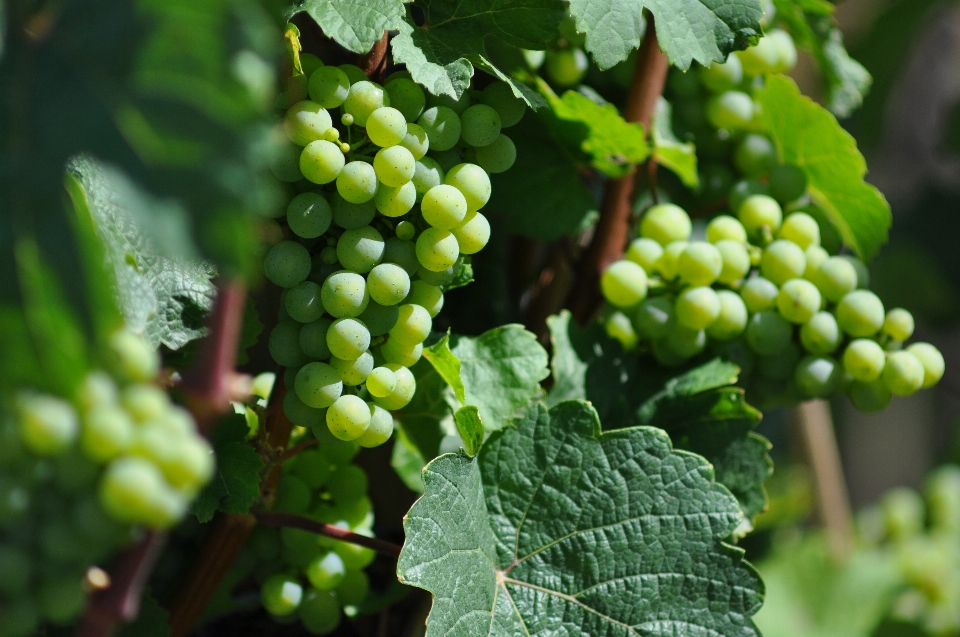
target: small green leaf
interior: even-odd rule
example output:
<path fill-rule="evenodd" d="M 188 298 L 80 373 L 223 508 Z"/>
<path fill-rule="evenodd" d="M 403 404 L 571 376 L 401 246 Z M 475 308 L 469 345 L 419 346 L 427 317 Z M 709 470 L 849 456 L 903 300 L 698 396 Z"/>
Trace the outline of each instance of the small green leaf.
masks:
<path fill-rule="evenodd" d="M 397 567 L 400 581 L 432 591 L 435 600 L 427 623 L 427 637 L 448 636 L 569 634 L 586 635 L 760 635 L 751 619 L 763 600 L 763 584 L 740 550 L 723 542 L 743 520 L 736 502 L 726 489 L 714 482 L 710 465 L 700 456 L 672 449 L 668 437 L 658 430 L 644 427 L 601 433 L 596 412 L 584 401 L 569 401 L 547 411 L 543 404 L 533 407 L 515 426 L 492 435 L 475 459 L 449 453 L 433 461 L 424 472 L 425 492 L 405 518 L 406 541 Z"/>
<path fill-rule="evenodd" d="M 217 472 L 213 479 L 200 494 L 191 509 L 201 523 L 209 522 L 217 511 L 229 513 L 247 513 L 260 494 L 260 472 L 264 467 L 264 462 L 256 451 L 245 442 L 249 430 L 244 416 L 235 414 L 217 424 L 214 435 L 213 443 L 217 461 Z"/>
<path fill-rule="evenodd" d="M 466 405 L 455 412 L 455 420 L 458 431 L 464 443 L 464 449 L 469 456 L 475 456 L 483 442 L 484 436 L 484 426 L 481 420 L 478 407 L 474 405 Z"/>
<path fill-rule="evenodd" d="M 866 164 L 856 145 L 854 138 L 841 127 L 833 115 L 802 94 L 792 78 L 775 76 L 768 79 L 766 86 L 757 91 L 757 100 L 761 104 L 763 121 L 775 141 L 782 161 L 800 167 L 807 176 L 809 194 L 837 228 L 846 243 L 865 261 L 869 261 L 887 240 L 892 219 L 889 205 L 880 191 L 872 185 L 865 182 Z"/>
<path fill-rule="evenodd" d="M 449 347 L 450 335 L 449 330 L 437 343 L 423 350 L 423 357 L 427 359 L 442 378 L 452 388 L 457 399 L 462 403 L 466 403 L 464 386 L 460 376 L 460 361 L 451 351 Z"/>
<path fill-rule="evenodd" d="M 657 163 L 673 171 L 688 188 L 695 189 L 699 187 L 699 176 L 697 170 L 697 158 L 694 144 L 680 142 L 673 133 L 672 127 L 671 104 L 661 97 L 658 101 L 652 123 L 653 155 Z"/>
<path fill-rule="evenodd" d="M 398 29 L 404 16 L 403 0 L 298 0 L 288 12 L 288 18 L 297 13 L 304 12 L 308 13 L 320 27 L 326 35 L 354 53 L 362 54 L 368 52 L 383 36 L 385 31 Z"/>
<path fill-rule="evenodd" d="M 474 272 L 470 256 L 468 256 L 458 261 L 454 277 L 451 281 L 440 286 L 445 293 L 451 290 L 464 287 L 474 281 Z"/>
<path fill-rule="evenodd" d="M 391 465 L 404 484 L 411 490 L 417 493 L 423 493 L 423 484 L 421 473 L 428 462 L 414 445 L 410 442 L 402 422 L 398 422 L 393 450 L 391 456 Z"/>

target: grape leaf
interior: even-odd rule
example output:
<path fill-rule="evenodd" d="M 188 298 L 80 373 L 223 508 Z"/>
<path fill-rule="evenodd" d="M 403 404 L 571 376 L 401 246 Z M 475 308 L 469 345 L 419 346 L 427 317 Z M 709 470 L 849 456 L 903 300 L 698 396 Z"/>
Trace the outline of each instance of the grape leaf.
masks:
<path fill-rule="evenodd" d="M 653 156 L 656 162 L 674 172 L 688 188 L 695 189 L 699 187 L 699 176 L 697 170 L 697 159 L 694 144 L 681 142 L 675 137 L 672 128 L 671 104 L 661 97 L 658 101 L 652 120 Z"/>
<path fill-rule="evenodd" d="M 393 449 L 391 453 L 391 465 L 402 482 L 412 491 L 419 493 L 423 493 L 423 485 L 421 473 L 428 461 L 410 441 L 402 424 L 398 421 Z"/>
<path fill-rule="evenodd" d="M 405 14 L 403 0 L 297 0 L 293 6 L 287 13 L 287 19 L 300 12 L 307 12 L 320 27 L 326 35 L 349 50 L 359 54 L 368 52 L 383 36 L 384 32 L 399 28 Z"/>
<path fill-rule="evenodd" d="M 477 406 L 467 404 L 464 385 L 460 373 L 461 367 L 459 359 L 452 353 L 449 347 L 449 331 L 435 344 L 423 350 L 423 357 L 429 361 L 436 371 L 450 387 L 453 391 L 456 398 L 462 406 L 458 408 L 454 414 L 454 421 L 464 443 L 466 452 L 472 456 L 476 454 L 483 440 L 484 429 Z"/>
<path fill-rule="evenodd" d="M 743 551 L 722 542 L 743 519 L 734 497 L 713 479 L 711 466 L 700 456 L 672 449 L 668 437 L 657 429 L 644 427 L 601 433 L 598 416 L 588 403 L 572 400 L 548 410 L 539 403 L 512 427 L 492 435 L 474 460 L 462 455 L 445 455 L 433 461 L 424 472 L 425 492 L 405 518 L 406 541 L 397 567 L 400 581 L 432 591 L 435 600 L 427 621 L 427 636 L 570 634 L 589 635 L 760 635 L 750 618 L 762 603 L 763 585 L 754 569 L 743 560 Z"/>
<path fill-rule="evenodd" d="M 761 105 L 763 121 L 773 138 L 782 162 L 797 165 L 806 174 L 809 194 L 837 228 L 847 245 L 853 249 L 862 260 L 869 261 L 887 240 L 892 219 L 889 204 L 877 188 L 865 182 L 866 163 L 856 146 L 854 138 L 841 127 L 833 115 L 801 93 L 792 79 L 780 76 L 770 77 L 765 87 L 758 90 L 756 98 Z"/>
<path fill-rule="evenodd" d="M 264 467 L 264 462 L 256 451 L 246 443 L 246 436 L 249 430 L 244 416 L 235 414 L 217 424 L 214 430 L 213 445 L 217 460 L 217 472 L 212 480 L 199 495 L 193 504 L 191 509 L 201 523 L 209 522 L 217 511 L 229 513 L 247 513 L 260 494 L 260 472 Z"/>
<path fill-rule="evenodd" d="M 601 69 L 607 69 L 627 59 L 629 53 L 638 47 L 645 28 L 642 12 L 646 8 L 654 15 L 659 45 L 674 66 L 687 70 L 694 60 L 705 65 L 723 61 L 732 50 L 745 48 L 762 33 L 760 22 L 763 13 L 761 0 L 570 0 L 570 12 L 575 18 L 577 31 L 586 34 L 586 48 Z"/>

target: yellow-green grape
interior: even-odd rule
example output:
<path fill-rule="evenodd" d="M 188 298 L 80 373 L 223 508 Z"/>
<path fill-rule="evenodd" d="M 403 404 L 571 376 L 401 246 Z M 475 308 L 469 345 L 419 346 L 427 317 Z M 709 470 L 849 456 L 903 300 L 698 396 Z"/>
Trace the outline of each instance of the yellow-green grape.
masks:
<path fill-rule="evenodd" d="M 290 318 L 301 323 L 309 323 L 318 319 L 322 316 L 324 309 L 321 302 L 321 287 L 312 281 L 303 281 L 287 291 L 284 300 L 284 306 Z"/>
<path fill-rule="evenodd" d="M 674 300 L 670 298 L 661 296 L 646 299 L 639 305 L 633 313 L 633 325 L 637 333 L 641 337 L 651 341 L 655 341 L 665 337 L 670 333 L 676 322 Z"/>
<path fill-rule="evenodd" d="M 720 239 L 715 246 L 722 258 L 722 267 L 717 280 L 721 283 L 729 285 L 745 277 L 749 272 L 751 265 L 750 255 L 744 243 L 728 239 Z"/>
<path fill-rule="evenodd" d="M 108 465 L 100 481 L 99 490 L 99 502 L 112 518 L 123 523 L 142 523 L 149 527 L 161 529 L 168 528 L 177 522 L 187 509 L 185 500 L 168 486 L 160 469 L 150 461 L 139 457 L 121 457 Z"/>
<path fill-rule="evenodd" d="M 349 94 L 350 82 L 346 74 L 340 69 L 336 67 L 324 66 L 314 71 L 309 77 L 308 89 L 311 100 L 326 108 L 335 108 L 343 104 Z"/>
<path fill-rule="evenodd" d="M 344 166 L 337 176 L 336 181 L 337 190 L 343 199 L 351 203 L 360 204 L 371 200 L 375 196 L 378 181 L 377 174 L 373 166 L 362 161 L 351 161 Z"/>
<path fill-rule="evenodd" d="M 422 343 L 411 345 L 404 344 L 397 340 L 393 339 L 388 339 L 381 347 L 381 353 L 385 361 L 389 364 L 397 364 L 406 367 L 411 367 L 422 357 Z"/>
<path fill-rule="evenodd" d="M 960 468 L 955 465 L 944 465 L 933 471 L 927 478 L 925 492 L 926 498 L 929 505 L 929 515 L 932 528 L 950 530 L 953 534 L 960 530 Z"/>
<path fill-rule="evenodd" d="M 830 257 L 829 253 L 825 249 L 818 245 L 810 245 L 805 249 L 804 253 L 806 261 L 806 268 L 802 277 L 815 283 L 821 265 L 827 261 Z"/>
<path fill-rule="evenodd" d="M 625 256 L 626 260 L 631 261 L 641 266 L 648 275 L 653 274 L 657 262 L 662 255 L 664 250 L 662 246 L 655 240 L 647 238 L 637 238 L 632 241 L 628 247 Z"/>
<path fill-rule="evenodd" d="M 372 299 L 383 306 L 396 305 L 406 297 L 410 291 L 411 284 L 409 276 L 405 270 L 396 264 L 383 263 L 374 267 L 369 273 L 367 279 L 367 288 Z"/>
<path fill-rule="evenodd" d="M 87 457 L 96 462 L 101 463 L 111 460 L 128 449 L 133 442 L 135 425 L 133 421 L 124 409 L 107 404 L 96 407 L 88 412 L 83 418 L 82 430 L 80 436 L 80 445 Z"/>
<path fill-rule="evenodd" d="M 496 110 L 500 118 L 502 128 L 507 128 L 516 124 L 522 119 L 526 109 L 526 103 L 514 94 L 514 89 L 507 82 L 495 82 L 487 86 L 481 93 L 480 101 Z"/>
<path fill-rule="evenodd" d="M 366 308 L 369 302 L 369 294 L 366 288 L 366 282 L 363 276 L 357 273 L 348 271 L 338 271 L 328 277 L 324 282 L 321 289 L 321 301 L 326 311 L 336 318 L 353 318 L 359 316 Z"/>
<path fill-rule="evenodd" d="M 923 388 L 928 388 L 937 384 L 944 374 L 945 368 L 945 362 L 943 356 L 939 350 L 931 344 L 923 342 L 918 342 L 912 344 L 905 349 L 915 356 L 922 363 L 924 370 Z"/>
<path fill-rule="evenodd" d="M 417 193 L 415 185 L 411 180 L 398 187 L 391 187 L 382 183 L 378 184 L 374 199 L 375 209 L 385 216 L 393 218 L 402 216 L 411 210 L 416 203 Z M 413 237 L 412 233 L 408 238 Z"/>
<path fill-rule="evenodd" d="M 154 379 L 160 371 L 160 357 L 156 350 L 143 337 L 128 330 L 120 330 L 111 335 L 108 342 L 110 361 L 116 374 L 123 378 L 137 382 L 144 382 Z"/>
<path fill-rule="evenodd" d="M 492 144 L 476 149 L 476 158 L 477 164 L 489 173 L 496 174 L 508 171 L 515 163 L 517 154 L 516 147 L 513 141 L 506 135 L 500 134 Z"/>
<path fill-rule="evenodd" d="M 397 381 L 395 373 L 387 367 L 380 366 L 373 369 L 368 376 L 366 382 L 366 387 L 369 393 L 376 398 L 382 398 L 387 396 L 396 389 Z"/>
<path fill-rule="evenodd" d="M 850 255 L 842 255 L 839 257 L 850 263 L 853 267 L 857 276 L 857 282 L 856 287 L 862 289 L 868 289 L 870 281 L 869 271 L 865 264 L 860 260 Z"/>
<path fill-rule="evenodd" d="M 739 91 L 731 90 L 718 94 L 708 100 L 706 107 L 707 120 L 716 128 L 731 131 L 738 131 L 750 126 L 755 114 L 755 106 L 751 96 Z"/>
<path fill-rule="evenodd" d="M 366 402 L 355 395 L 345 395 L 340 397 L 331 405 L 326 414 L 327 425 L 331 433 L 340 440 L 351 441 L 360 437 L 366 430 L 370 424 L 371 412 Z"/>
<path fill-rule="evenodd" d="M 766 34 L 754 45 L 743 51 L 739 51 L 735 54 L 740 58 L 744 71 L 751 75 L 764 75 L 776 72 L 780 61 L 779 47 L 775 39 Z"/>
<path fill-rule="evenodd" d="M 856 380 L 867 382 L 875 380 L 880 377 L 885 367 L 887 358 L 885 353 L 878 343 L 870 339 L 861 338 L 851 341 L 844 352 L 842 361 L 845 371 Z"/>
<path fill-rule="evenodd" d="M 760 263 L 760 271 L 763 277 L 778 285 L 782 285 L 788 280 L 802 277 L 806 268 L 806 260 L 803 250 L 793 242 L 785 240 L 777 240 L 770 244 L 763 252 Z"/>
<path fill-rule="evenodd" d="M 810 398 L 828 398 L 833 395 L 841 380 L 841 372 L 840 367 L 835 360 L 829 357 L 820 357 L 808 356 L 800 361 L 795 368 L 794 381 L 804 396 Z"/>
<path fill-rule="evenodd" d="M 586 74 L 589 66 L 589 61 L 585 53 L 580 48 L 568 47 L 563 49 L 551 50 L 546 51 L 544 69 L 546 74 L 553 83 L 562 88 L 572 87 L 578 85 Z"/>
<path fill-rule="evenodd" d="M 306 192 L 298 195 L 292 199 L 287 208 L 286 216 L 290 229 L 297 235 L 304 238 L 317 238 L 326 232 L 332 221 L 332 211 L 330 205 L 322 195 L 314 192 Z"/>
<path fill-rule="evenodd" d="M 395 323 L 399 314 L 399 310 L 398 306 L 384 306 L 379 304 L 374 301 L 370 301 L 364 312 L 359 315 L 359 319 L 366 325 L 373 337 L 385 335 Z"/>
<path fill-rule="evenodd" d="M 730 90 L 738 86 L 741 82 L 743 78 L 743 68 L 739 58 L 735 55 L 729 55 L 725 63 L 714 63 L 709 66 L 703 67 L 699 70 L 699 77 L 702 83 L 710 90 L 716 92 L 720 92 Z"/>
<path fill-rule="evenodd" d="M 60 455 L 72 446 L 80 431 L 77 415 L 71 405 L 65 401 L 51 396 L 36 394 L 24 394 L 17 399 L 17 412 L 21 439 L 25 447 L 34 455 L 47 457 Z"/>
<path fill-rule="evenodd" d="M 382 445 L 391 437 L 394 430 L 394 420 L 390 412 L 374 404 L 370 404 L 371 414 L 370 424 L 366 430 L 356 441 L 361 447 L 370 448 L 376 447 Z"/>
<path fill-rule="evenodd" d="M 608 336 L 620 342 L 623 348 L 628 351 L 633 349 L 636 345 L 639 339 L 628 317 L 619 310 L 610 314 L 604 323 L 605 331 Z"/>
<path fill-rule="evenodd" d="M 311 362 L 300 368 L 296 375 L 295 384 L 295 390 L 298 397 L 305 405 L 315 408 L 322 408 L 329 407 L 341 396 L 343 384 L 337 372 L 328 364 L 319 362 Z"/>
<path fill-rule="evenodd" d="M 441 272 L 453 266 L 459 256 L 459 245 L 455 236 L 447 230 L 432 227 L 423 231 L 417 239 L 416 244 L 416 256 L 422 266 L 432 272 Z"/>
<path fill-rule="evenodd" d="M 716 319 L 706 329 L 706 333 L 710 338 L 720 341 L 725 341 L 733 339 L 739 336 L 744 332 L 748 319 L 748 314 L 745 304 L 739 295 L 729 290 L 721 290 L 716 293 L 720 303 L 720 311 Z"/>
<path fill-rule="evenodd" d="M 801 342 L 806 350 L 812 354 L 820 356 L 832 353 L 839 346 L 841 335 L 839 327 L 833 315 L 829 312 L 819 311 L 810 320 L 801 327 L 800 334 Z"/>
<path fill-rule="evenodd" d="M 453 186 L 462 193 L 467 203 L 468 211 L 475 211 L 480 209 L 488 202 L 492 192 L 492 187 L 488 174 L 480 166 L 470 163 L 461 163 L 448 170 L 444 178 L 444 183 Z"/>
<path fill-rule="evenodd" d="M 810 246 L 820 244 L 820 229 L 818 224 L 815 219 L 806 213 L 800 212 L 796 212 L 787 216 L 784 220 L 778 234 L 778 238 L 789 240 L 795 243 L 805 250 Z"/>
<path fill-rule="evenodd" d="M 459 189 L 451 185 L 442 184 L 432 188 L 425 194 L 421 203 L 421 210 L 425 221 L 435 228 L 442 230 L 450 230 L 458 225 L 465 219 L 468 209 L 467 201 Z"/>
<path fill-rule="evenodd" d="M 326 340 L 327 348 L 333 356 L 341 359 L 350 360 L 356 359 L 369 348 L 371 340 L 370 332 L 361 321 L 353 318 L 342 318 L 332 322 L 326 332 Z"/>
<path fill-rule="evenodd" d="M 82 411 L 87 412 L 101 406 L 112 405 L 118 401 L 118 390 L 115 382 L 110 375 L 102 371 L 93 371 L 83 379 L 77 393 L 77 401 Z"/>
<path fill-rule="evenodd" d="M 747 177 L 754 178 L 767 174 L 775 165 L 777 160 L 776 151 L 770 139 L 764 135 L 754 134 L 745 134 L 737 146 L 733 156 L 734 164 L 740 173 Z"/>
<path fill-rule="evenodd" d="M 601 275 L 601 290 L 605 299 L 613 305 L 622 308 L 628 308 L 637 304 L 645 298 L 647 293 L 647 279 L 645 271 L 638 264 L 625 260 L 620 260 L 611 264 Z"/>
<path fill-rule="evenodd" d="M 442 289 L 438 286 L 432 285 L 422 280 L 412 281 L 410 293 L 406 300 L 410 303 L 418 305 L 426 309 L 432 318 L 436 317 L 442 309 L 444 302 L 444 297 Z"/>
<path fill-rule="evenodd" d="M 366 132 L 372 142 L 378 146 L 385 148 L 397 145 L 402 143 L 407 132 L 407 124 L 403 114 L 398 110 L 385 105 L 373 111 L 368 118 L 366 124 Z"/>
<path fill-rule="evenodd" d="M 414 237 L 416 233 L 416 228 L 410 221 L 401 221 L 397 226 L 395 230 L 397 238 L 401 240 L 408 241 Z"/>
<path fill-rule="evenodd" d="M 741 288 L 740 293 L 743 300 L 750 314 L 773 308 L 776 304 L 776 300 L 779 294 L 779 288 L 773 283 L 767 279 L 759 276 L 753 276 L 746 280 Z"/>
<path fill-rule="evenodd" d="M 395 373 L 397 381 L 395 388 L 388 396 L 375 398 L 375 403 L 381 407 L 388 410 L 394 410 L 401 409 L 407 405 L 412 399 L 416 390 L 416 381 L 414 376 L 407 368 L 397 364 L 389 364 L 385 365 Z"/>
<path fill-rule="evenodd" d="M 485 216 L 478 212 L 468 212 L 463 221 L 451 231 L 458 241 L 460 253 L 470 255 L 477 253 L 484 248 L 489 241 L 491 234 L 490 224 Z"/>
<path fill-rule="evenodd" d="M 711 244 L 706 242 L 695 241 L 689 243 L 681 254 L 678 263 L 678 273 L 682 280 L 693 286 L 703 286 L 712 284 L 721 273 L 723 265 L 723 259 L 718 249 Z"/>
<path fill-rule="evenodd" d="M 703 330 L 712 324 L 718 317 L 721 309 L 720 300 L 716 293 L 712 288 L 705 286 L 688 288 L 679 294 L 676 300 L 675 310 L 678 323 L 684 327 L 693 330 Z"/>
<path fill-rule="evenodd" d="M 893 308 L 887 311 L 882 328 L 884 333 L 891 337 L 895 341 L 904 341 L 908 339 L 912 336 L 915 326 L 914 320 L 912 315 L 909 311 L 902 308 Z"/>
<path fill-rule="evenodd" d="M 431 189 L 443 183 L 444 172 L 436 160 L 431 157 L 424 157 L 416 162 L 415 170 L 412 182 L 415 187 L 418 199 Z"/>
<path fill-rule="evenodd" d="M 382 88 L 369 81 L 359 81 L 351 85 L 346 99 L 343 104 L 345 112 L 353 116 L 355 125 L 366 126 L 368 119 L 373 112 L 386 105 L 385 98 L 385 93 Z"/>
<path fill-rule="evenodd" d="M 136 422 L 142 423 L 158 419 L 166 411 L 170 408 L 170 400 L 166 392 L 158 386 L 149 384 L 131 384 L 124 388 L 120 397 L 121 404 Z"/>
<path fill-rule="evenodd" d="M 747 233 L 742 223 L 734 217 L 727 215 L 719 215 L 709 222 L 706 229 L 706 237 L 709 242 L 715 244 L 722 240 L 730 240 L 745 244 L 747 243 Z"/>
<path fill-rule="evenodd" d="M 417 124 L 407 124 L 407 131 L 400 145 L 409 150 L 416 160 L 422 159 L 426 154 L 429 149 L 429 138 L 425 130 Z"/>
<path fill-rule="evenodd" d="M 858 277 L 855 267 L 848 260 L 841 257 L 830 257 L 821 264 L 814 277 L 813 281 L 827 300 L 831 302 L 838 302 L 847 294 L 857 288 Z"/>
<path fill-rule="evenodd" d="M 776 200 L 764 194 L 755 194 L 746 198 L 740 206 L 736 214 L 750 237 L 760 237 L 764 228 L 768 228 L 771 233 L 776 233 L 782 224 L 783 218 L 782 208 Z"/>
<path fill-rule="evenodd" d="M 398 319 L 393 328 L 389 331 L 390 341 L 394 341 L 409 347 L 424 342 L 429 335 L 432 325 L 432 320 L 425 308 L 414 304 L 405 304 L 400 306 Z"/>
<path fill-rule="evenodd" d="M 346 360 L 335 357 L 330 358 L 330 365 L 338 374 L 342 380 L 343 384 L 349 386 L 358 386 L 364 383 L 374 367 L 374 357 L 368 352 L 363 352 L 360 356 L 355 359 Z"/>
<path fill-rule="evenodd" d="M 427 132 L 431 149 L 435 151 L 443 151 L 451 149 L 457 144 L 461 135 L 461 122 L 457 113 L 446 106 L 434 106 L 425 110 L 416 122 Z"/>
<path fill-rule="evenodd" d="M 402 146 L 392 146 L 378 151 L 374 159 L 373 165 L 376 175 L 380 182 L 388 186 L 397 187 L 411 181 L 415 170 L 416 161 L 410 151 Z"/>
<path fill-rule="evenodd" d="M 766 33 L 765 37 L 773 41 L 777 52 L 777 61 L 773 72 L 780 73 L 788 73 L 796 66 L 798 58 L 796 47 L 791 36 L 786 32 L 780 29 L 773 29 Z"/>
<path fill-rule="evenodd" d="M 400 111 L 408 122 L 415 121 L 422 112 L 426 104 L 426 96 L 422 88 L 415 83 L 407 76 L 394 77 L 395 74 L 390 76 L 384 88 L 388 95 L 392 106 Z"/>
<path fill-rule="evenodd" d="M 498 111 L 485 104 L 476 104 L 467 108 L 460 114 L 462 130 L 461 136 L 463 141 L 473 147 L 478 148 L 487 146 L 494 142 L 501 132 L 502 125 Z"/>
<path fill-rule="evenodd" d="M 680 256 L 686 248 L 689 243 L 685 241 L 674 241 L 666 246 L 663 253 L 657 262 L 656 269 L 665 280 L 672 280 L 678 276 L 679 260 Z"/>
<path fill-rule="evenodd" d="M 889 354 L 881 377 L 884 384 L 893 394 L 901 396 L 909 396 L 922 388 L 925 380 L 925 367 L 916 355 L 907 350 L 901 350 Z"/>
<path fill-rule="evenodd" d="M 881 379 L 867 382 L 861 381 L 855 381 L 851 383 L 848 389 L 848 394 L 854 404 L 858 409 L 867 413 L 875 413 L 881 411 L 888 406 L 892 399 L 892 393 L 884 384 Z"/>
<path fill-rule="evenodd" d="M 339 146 L 327 140 L 318 140 L 309 143 L 299 155 L 299 169 L 303 177 L 316 184 L 325 184 L 334 181 L 338 176 L 344 167 L 345 163 L 344 155 Z"/>
<path fill-rule="evenodd" d="M 667 337 L 653 343 L 653 353 L 662 364 L 669 366 L 675 366 L 699 354 L 705 349 L 707 339 L 704 330 L 693 330 L 676 324 Z"/>
<path fill-rule="evenodd" d="M 882 328 L 885 316 L 883 304 L 875 294 L 866 290 L 855 290 L 844 295 L 837 305 L 836 312 L 838 323 L 842 330 L 854 337 L 867 337 L 875 334 Z"/>
<path fill-rule="evenodd" d="M 179 440 L 175 447 L 175 451 L 160 465 L 169 484 L 181 492 L 194 493 L 212 478 L 216 469 L 212 450 L 207 442 L 201 438 L 195 437 L 184 437 Z"/>
<path fill-rule="evenodd" d="M 301 101 L 289 108 L 286 113 L 283 124 L 285 132 L 291 141 L 300 146 L 306 146 L 313 141 L 322 139 L 327 130 L 331 128 L 333 122 L 328 112 L 317 103 L 310 101 Z"/>
<path fill-rule="evenodd" d="M 366 273 L 382 261 L 385 250 L 385 242 L 378 230 L 371 226 L 362 227 L 345 231 L 337 241 L 336 248 L 338 260 L 344 268 L 357 273 Z"/>
<path fill-rule="evenodd" d="M 763 310 L 752 315 L 749 319 L 746 331 L 746 340 L 751 349 L 762 356 L 773 356 L 779 353 L 792 341 L 792 326 L 778 312 L 771 310 Z"/>
<path fill-rule="evenodd" d="M 683 209 L 673 204 L 659 204 L 647 210 L 640 223 L 640 236 L 653 239 L 665 247 L 674 241 L 688 241 L 692 230 L 692 225 L 689 217 Z"/>
<path fill-rule="evenodd" d="M 803 324 L 810 320 L 819 310 L 821 306 L 821 297 L 820 293 L 814 284 L 804 279 L 798 278 L 786 281 L 781 287 L 777 299 L 777 307 L 783 317 L 792 323 Z"/>

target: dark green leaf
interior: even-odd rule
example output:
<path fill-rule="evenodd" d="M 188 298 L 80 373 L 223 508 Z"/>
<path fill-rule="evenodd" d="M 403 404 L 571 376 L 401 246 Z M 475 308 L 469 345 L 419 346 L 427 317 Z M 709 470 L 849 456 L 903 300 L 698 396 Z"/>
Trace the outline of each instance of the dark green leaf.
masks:
<path fill-rule="evenodd" d="M 384 31 L 394 30 L 400 27 L 404 14 L 403 0 L 298 0 L 287 13 L 288 18 L 295 14 L 303 11 L 308 13 L 320 27 L 326 35 L 354 53 L 362 54 L 367 52 L 383 37 Z"/>
<path fill-rule="evenodd" d="M 192 507 L 192 511 L 202 523 L 209 522 L 217 511 L 229 513 L 247 513 L 260 494 L 260 472 L 264 467 L 264 462 L 256 451 L 245 442 L 249 430 L 244 416 L 235 414 L 218 424 L 216 428 L 213 443 L 217 459 L 217 472 L 213 479 L 199 495 Z"/>
<path fill-rule="evenodd" d="M 462 455 L 444 455 L 430 464 L 424 474 L 425 493 L 405 518 L 406 543 L 397 568 L 401 581 L 432 591 L 435 602 L 427 622 L 427 636 L 524 635 L 557 633 L 588 635 L 760 635 L 750 619 L 762 602 L 763 586 L 755 571 L 743 559 L 743 552 L 722 542 L 743 520 L 738 505 L 725 488 L 713 482 L 711 465 L 695 454 L 673 451 L 667 436 L 654 428 L 634 428 L 601 434 L 598 416 L 586 402 L 570 401 L 549 410 L 538 404 L 514 427 L 492 435 L 475 460 Z"/>

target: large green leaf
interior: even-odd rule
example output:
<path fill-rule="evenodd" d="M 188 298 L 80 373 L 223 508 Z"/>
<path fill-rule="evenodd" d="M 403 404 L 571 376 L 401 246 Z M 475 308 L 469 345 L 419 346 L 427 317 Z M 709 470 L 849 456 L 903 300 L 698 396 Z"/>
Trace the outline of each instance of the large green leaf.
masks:
<path fill-rule="evenodd" d="M 548 410 L 541 404 L 531 409 L 515 426 L 491 436 L 475 460 L 462 455 L 445 455 L 432 462 L 424 473 L 425 493 L 405 518 L 406 541 L 397 569 L 402 582 L 432 591 L 435 600 L 427 624 L 427 636 L 526 635 L 760 635 L 750 619 L 763 601 L 763 585 L 755 571 L 743 559 L 743 551 L 722 543 L 743 519 L 736 502 L 726 489 L 714 482 L 710 465 L 700 456 L 672 449 L 669 439 L 658 429 L 642 427 L 602 433 L 596 412 L 584 401 L 570 401 Z"/>
<path fill-rule="evenodd" d="M 762 107 L 762 117 L 777 146 L 781 159 L 802 169 L 807 177 L 809 194 L 837 228 L 845 241 L 862 259 L 869 261 L 887 240 L 892 219 L 889 205 L 880 191 L 864 181 L 866 162 L 858 150 L 854 138 L 841 127 L 833 115 L 801 93 L 792 79 L 779 76 L 769 78 L 765 87 L 757 91 L 757 99 Z"/>
<path fill-rule="evenodd" d="M 645 28 L 645 22 L 641 16 L 645 8 L 654 15 L 659 44 L 673 65 L 685 70 L 695 61 L 705 65 L 724 60 L 731 50 L 746 48 L 761 32 L 760 19 L 763 13 L 761 0 L 570 0 L 570 10 L 576 20 L 577 30 L 586 34 L 586 46 L 601 69 L 607 69 L 626 59 L 630 52 L 638 47 Z"/>
<path fill-rule="evenodd" d="M 402 0 L 298 0 L 287 13 L 288 18 L 301 11 L 308 13 L 320 27 L 326 35 L 354 53 L 367 53 L 383 36 L 385 31 L 393 30 L 399 28 L 405 12 Z"/>

